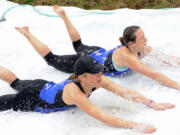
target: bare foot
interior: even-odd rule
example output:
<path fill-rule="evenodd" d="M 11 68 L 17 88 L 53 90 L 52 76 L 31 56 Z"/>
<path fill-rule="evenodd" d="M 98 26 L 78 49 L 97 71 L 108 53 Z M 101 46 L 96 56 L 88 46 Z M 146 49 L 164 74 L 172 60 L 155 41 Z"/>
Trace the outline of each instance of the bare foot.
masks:
<path fill-rule="evenodd" d="M 14 28 L 22 34 L 26 36 L 27 33 L 29 33 L 29 27 L 27 26 L 23 26 L 25 27 L 16 27 Z"/>
<path fill-rule="evenodd" d="M 59 15 L 63 18 L 66 17 L 66 13 L 65 13 L 64 9 L 63 9 L 59 6 L 58 5 L 54 5 L 53 10 Z"/>

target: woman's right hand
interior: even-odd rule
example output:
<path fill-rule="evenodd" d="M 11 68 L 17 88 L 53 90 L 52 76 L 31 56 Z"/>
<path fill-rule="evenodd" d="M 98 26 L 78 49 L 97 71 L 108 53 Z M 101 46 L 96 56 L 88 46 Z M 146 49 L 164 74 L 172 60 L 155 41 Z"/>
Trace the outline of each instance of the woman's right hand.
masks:
<path fill-rule="evenodd" d="M 148 134 L 156 132 L 157 129 L 153 126 L 148 124 L 138 124 L 138 125 L 134 127 L 134 131 L 135 130 L 142 133 L 148 133 Z"/>
<path fill-rule="evenodd" d="M 171 109 L 175 107 L 175 105 L 168 103 L 160 103 L 154 102 L 150 105 L 149 106 L 156 110 L 162 110 Z"/>

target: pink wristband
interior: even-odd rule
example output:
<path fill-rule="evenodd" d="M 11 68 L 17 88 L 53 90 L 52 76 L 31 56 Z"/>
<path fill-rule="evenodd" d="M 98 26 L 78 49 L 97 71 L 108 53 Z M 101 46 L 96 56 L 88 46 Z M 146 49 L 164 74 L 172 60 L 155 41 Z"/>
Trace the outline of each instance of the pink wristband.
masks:
<path fill-rule="evenodd" d="M 147 105 L 150 107 L 153 107 L 151 106 L 154 101 L 151 99 L 150 99 Z"/>

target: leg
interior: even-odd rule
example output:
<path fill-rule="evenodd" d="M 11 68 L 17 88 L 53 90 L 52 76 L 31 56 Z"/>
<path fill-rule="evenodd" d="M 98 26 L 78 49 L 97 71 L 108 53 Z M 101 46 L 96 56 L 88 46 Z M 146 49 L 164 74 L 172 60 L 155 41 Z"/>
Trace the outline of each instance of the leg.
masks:
<path fill-rule="evenodd" d="M 0 111 L 3 111 L 8 110 L 13 108 L 13 104 L 15 100 L 16 94 L 8 94 L 10 95 L 6 95 L 0 96 Z"/>
<path fill-rule="evenodd" d="M 66 15 L 65 11 L 60 7 L 57 5 L 55 5 L 53 9 L 54 9 L 54 10 L 63 20 L 67 29 L 68 33 L 70 38 L 73 43 L 73 46 L 76 52 L 77 52 L 81 51 L 85 49 L 87 50 L 88 49 L 89 51 L 93 52 L 99 49 L 100 47 L 93 46 L 89 46 L 83 45 L 80 39 L 81 39 L 80 35 L 79 33 L 69 19 Z"/>
<path fill-rule="evenodd" d="M 41 90 L 43 87 L 48 81 L 40 79 L 32 80 L 23 80 L 17 79 L 11 83 L 10 86 L 14 89 L 19 92 L 21 91 L 32 90 Z"/>
<path fill-rule="evenodd" d="M 7 69 L 1 66 L 0 67 L 0 79 L 8 83 L 9 84 L 10 84 L 17 79 L 16 75 L 14 73 Z"/>
<path fill-rule="evenodd" d="M 7 110 L 12 109 L 15 111 L 21 110 L 22 111 L 34 111 L 34 108 L 36 104 L 39 97 L 39 90 L 29 89 L 21 91 L 20 92 L 16 94 L 12 94 L 0 96 L 0 111 L 3 111 Z"/>
<path fill-rule="evenodd" d="M 34 109 L 36 105 L 39 98 L 40 90 L 42 89 L 27 89 L 23 90 L 17 93 L 13 104 L 13 110 L 16 111 L 20 110 L 23 111 L 34 111 Z"/>
<path fill-rule="evenodd" d="M 93 46 L 89 46 L 83 45 L 80 39 L 81 39 L 80 35 L 79 33 L 69 19 L 66 15 L 65 11 L 63 10 L 65 9 L 63 9 L 57 5 L 55 5 L 54 8 L 53 8 L 56 13 L 62 18 L 64 22 L 70 38 L 71 38 L 72 43 L 73 41 L 73 46 L 76 52 L 77 52 L 81 51 L 85 49 L 87 50 L 87 49 L 92 52 L 93 52 L 99 49 L 101 47 Z"/>
<path fill-rule="evenodd" d="M 39 79 L 33 80 L 19 80 L 15 74 L 9 70 L 1 66 L 0 67 L 0 79 L 8 83 L 11 87 L 17 91 L 20 91 L 28 89 L 42 89 L 42 87 L 49 81 Z"/>
<path fill-rule="evenodd" d="M 15 29 L 25 36 L 32 45 L 33 47 L 39 54 L 40 55 L 43 57 L 47 55 L 51 50 L 49 49 L 47 45 L 44 44 L 35 37 L 29 32 L 29 30 L 28 26 L 23 26 L 25 27 L 15 27 Z"/>
<path fill-rule="evenodd" d="M 69 35 L 71 40 L 73 41 L 71 42 L 76 41 L 80 39 L 80 35 L 76 29 L 66 15 L 65 11 L 57 5 L 56 4 L 53 8 L 56 13 L 60 16 L 61 16 L 61 17 L 63 20 L 67 29 Z"/>
<path fill-rule="evenodd" d="M 17 93 L 13 103 L 13 110 L 16 111 L 20 110 L 23 111 L 34 111 L 34 108 L 36 104 L 39 97 L 39 94 L 41 90 L 48 81 L 39 79 L 33 80 L 20 80 L 18 79 L 14 81 L 11 85 L 12 88 L 18 91 L 18 93 Z"/>
<path fill-rule="evenodd" d="M 76 60 L 81 56 L 77 54 L 73 55 L 62 55 L 64 56 L 55 55 L 51 52 L 46 56 L 44 58 L 48 64 L 49 65 L 50 65 L 59 70 L 67 73 L 73 73 L 73 68 L 76 61 Z"/>
<path fill-rule="evenodd" d="M 76 52 L 81 54 L 82 55 L 86 55 L 84 54 L 88 55 L 100 49 L 102 47 L 95 46 L 91 46 L 85 45 L 80 41 L 82 40 L 76 40 L 78 41 L 74 41 L 73 44 L 74 49 Z"/>
<path fill-rule="evenodd" d="M 5 81 L 14 89 L 20 93 L 15 94 L 11 94 L 2 96 L 0 98 L 0 111 L 8 110 L 9 109 L 13 108 L 13 110 L 19 110 L 17 109 L 23 110 L 27 110 L 25 111 L 32 110 L 33 110 L 34 104 L 36 103 L 38 95 L 39 92 L 48 81 L 44 80 L 37 79 L 35 80 L 19 80 L 14 73 L 13 73 L 9 70 L 1 66 L 0 67 L 0 79 L 4 80 Z"/>

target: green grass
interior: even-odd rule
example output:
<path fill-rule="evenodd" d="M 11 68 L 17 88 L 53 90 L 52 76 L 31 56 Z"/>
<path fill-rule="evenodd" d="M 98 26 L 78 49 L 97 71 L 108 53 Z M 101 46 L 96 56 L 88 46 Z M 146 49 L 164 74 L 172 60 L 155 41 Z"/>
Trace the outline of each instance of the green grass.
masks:
<path fill-rule="evenodd" d="M 86 9 L 99 9 L 108 10 L 122 8 L 140 9 L 144 9 L 151 8 L 155 9 L 162 8 L 173 8 L 180 7 L 180 0 L 9 0 L 17 3 L 22 4 L 38 5 L 52 5 L 57 4 L 63 6 L 74 6 Z"/>

